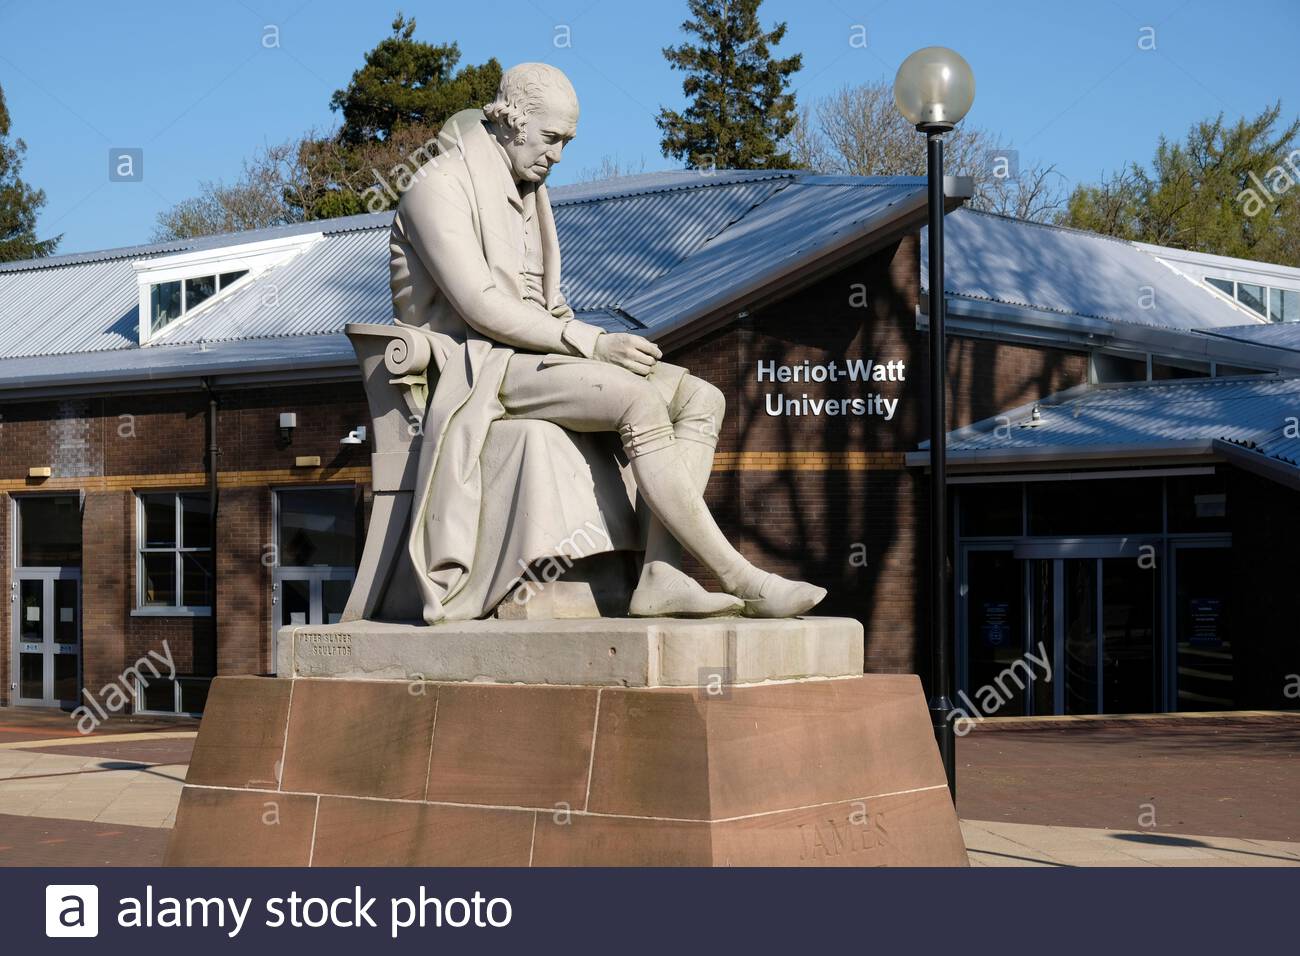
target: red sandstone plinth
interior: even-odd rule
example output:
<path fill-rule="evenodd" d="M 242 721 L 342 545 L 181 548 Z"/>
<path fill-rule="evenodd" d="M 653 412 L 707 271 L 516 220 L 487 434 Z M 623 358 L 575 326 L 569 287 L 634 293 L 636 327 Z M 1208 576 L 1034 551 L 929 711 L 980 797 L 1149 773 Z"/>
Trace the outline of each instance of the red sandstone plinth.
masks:
<path fill-rule="evenodd" d="M 165 859 L 170 866 L 298 865 L 327 866 L 662 866 L 666 865 L 963 866 L 968 862 L 916 677 L 868 675 L 737 686 L 712 696 L 701 688 L 634 688 L 234 677 L 214 681 Z"/>

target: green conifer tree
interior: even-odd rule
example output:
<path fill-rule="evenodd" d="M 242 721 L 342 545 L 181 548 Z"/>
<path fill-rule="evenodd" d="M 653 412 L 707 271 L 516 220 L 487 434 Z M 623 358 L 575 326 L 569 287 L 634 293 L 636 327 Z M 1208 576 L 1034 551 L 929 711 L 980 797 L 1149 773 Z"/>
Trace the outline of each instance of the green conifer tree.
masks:
<path fill-rule="evenodd" d="M 688 0 L 691 17 L 680 28 L 699 40 L 662 50 L 671 67 L 686 73 L 682 89 L 690 103 L 683 112 L 662 108 L 658 117 L 663 155 L 683 160 L 690 169 L 710 167 L 746 169 L 787 168 L 791 163 L 790 153 L 780 145 L 794 127 L 797 117 L 794 94 L 789 89 L 789 77 L 801 68 L 800 53 L 778 60 L 771 51 L 785 36 L 786 24 L 781 22 L 764 32 L 757 17 L 761 0 Z"/>

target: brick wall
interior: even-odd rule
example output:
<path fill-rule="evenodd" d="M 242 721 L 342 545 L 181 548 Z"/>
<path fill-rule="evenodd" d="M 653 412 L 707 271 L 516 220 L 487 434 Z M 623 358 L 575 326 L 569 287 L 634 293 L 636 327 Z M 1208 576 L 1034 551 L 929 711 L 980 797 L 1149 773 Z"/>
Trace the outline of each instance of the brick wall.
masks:
<path fill-rule="evenodd" d="M 82 662 L 83 686 L 94 692 L 117 677 L 126 665 L 126 631 L 129 625 L 129 612 L 134 603 L 133 570 L 134 513 L 129 496 L 121 492 L 89 492 L 84 499 L 82 521 Z"/>
<path fill-rule="evenodd" d="M 218 522 L 217 613 L 221 638 L 216 655 L 216 674 L 264 674 L 273 669 L 268 658 L 271 629 L 271 583 L 268 562 L 272 562 L 271 496 L 266 488 L 255 486 L 222 491 Z"/>
<path fill-rule="evenodd" d="M 208 617 L 133 615 L 136 590 L 136 490 L 206 489 L 206 393 L 191 392 L 0 404 L 0 503 L 7 507 L 0 529 L 5 577 L 12 581 L 12 496 L 26 492 L 84 493 L 82 521 L 83 684 L 93 692 L 119 677 L 124 667 L 150 651 L 163 653 L 164 641 L 181 673 L 264 673 L 269 669 L 272 569 L 261 560 L 272 537 L 270 521 L 272 491 L 277 486 L 368 481 L 369 447 L 341 446 L 338 440 L 355 426 L 368 423 L 368 412 L 359 383 L 220 391 L 219 429 L 221 502 L 218 525 L 218 642 Z M 0 703 L 10 703 L 12 606 L 8 601 L 0 615 L 6 653 L 0 656 Z M 296 411 L 299 423 L 289 446 L 281 441 L 278 427 L 280 411 Z M 295 468 L 296 455 L 321 457 L 320 468 Z M 27 479 L 29 467 L 50 465 L 51 479 Z"/>
<path fill-rule="evenodd" d="M 1086 354 L 950 336 L 948 343 L 947 370 L 948 380 L 947 397 L 950 428 L 958 428 L 993 416 L 1052 394 L 1087 382 L 1089 360 Z"/>
<path fill-rule="evenodd" d="M 817 613 L 852 616 L 864 621 L 867 670 L 882 672 L 914 671 L 928 677 L 926 598 L 928 567 L 928 490 L 924 473 L 904 468 L 903 455 L 928 437 L 928 336 L 915 330 L 920 276 L 917 239 L 912 236 L 779 302 L 682 347 L 668 357 L 721 387 L 728 400 L 728 417 L 720 429 L 719 453 L 707 497 L 719 520 L 746 556 L 767 569 L 819 583 L 831 591 Z M 950 420 L 954 428 L 1087 380 L 1087 358 L 1082 354 L 952 337 L 948 346 Z M 780 365 L 844 363 L 852 359 L 903 363 L 904 382 L 758 382 L 757 363 L 770 361 Z M 869 401 L 874 394 L 899 401 L 891 421 L 877 415 L 769 415 L 769 397 Z M 707 580 L 698 565 L 690 569 Z"/>

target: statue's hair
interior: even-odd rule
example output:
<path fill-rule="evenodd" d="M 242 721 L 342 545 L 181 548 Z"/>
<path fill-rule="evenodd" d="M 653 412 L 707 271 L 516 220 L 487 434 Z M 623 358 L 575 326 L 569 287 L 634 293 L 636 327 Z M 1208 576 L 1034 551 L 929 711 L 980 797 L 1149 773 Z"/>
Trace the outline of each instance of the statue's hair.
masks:
<path fill-rule="evenodd" d="M 528 115 L 541 109 L 551 94 L 564 94 L 577 108 L 577 95 L 564 72 L 546 63 L 530 63 L 517 64 L 503 73 L 495 99 L 484 107 L 484 113 L 490 121 L 500 126 L 507 126 L 522 134 Z"/>

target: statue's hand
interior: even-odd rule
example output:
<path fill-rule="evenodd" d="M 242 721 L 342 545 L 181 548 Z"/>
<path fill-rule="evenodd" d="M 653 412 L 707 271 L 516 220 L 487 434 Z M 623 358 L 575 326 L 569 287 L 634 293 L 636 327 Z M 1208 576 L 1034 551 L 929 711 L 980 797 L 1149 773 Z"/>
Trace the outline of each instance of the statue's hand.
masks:
<path fill-rule="evenodd" d="M 662 355 L 660 348 L 648 339 L 630 333 L 604 333 L 597 338 L 593 357 L 598 360 L 614 364 L 642 376 L 648 375 Z"/>

